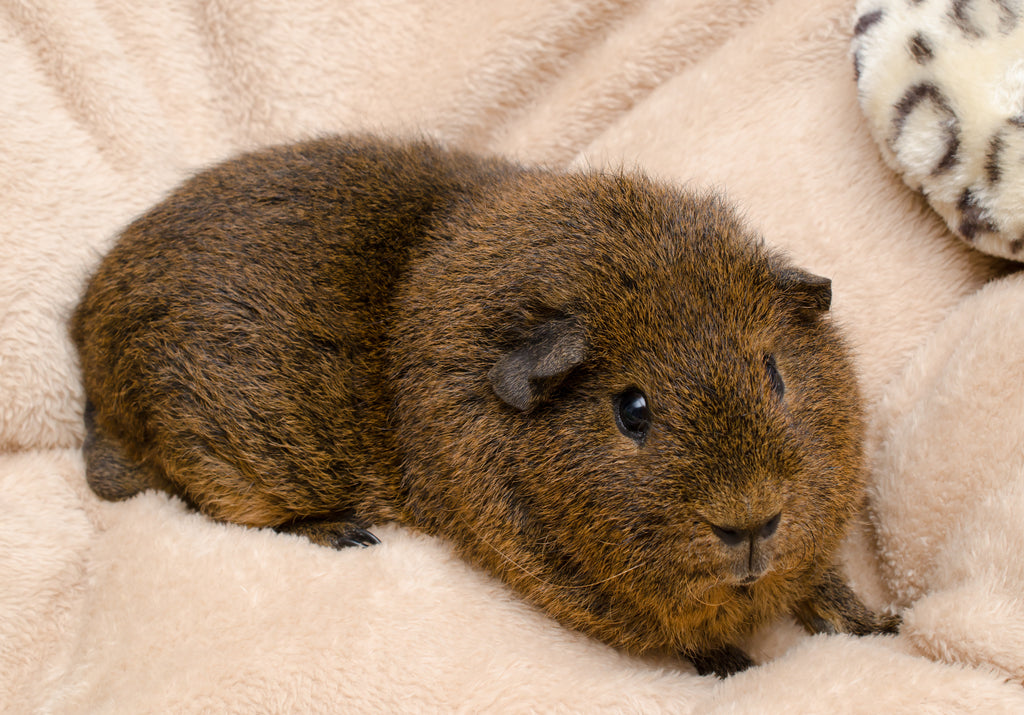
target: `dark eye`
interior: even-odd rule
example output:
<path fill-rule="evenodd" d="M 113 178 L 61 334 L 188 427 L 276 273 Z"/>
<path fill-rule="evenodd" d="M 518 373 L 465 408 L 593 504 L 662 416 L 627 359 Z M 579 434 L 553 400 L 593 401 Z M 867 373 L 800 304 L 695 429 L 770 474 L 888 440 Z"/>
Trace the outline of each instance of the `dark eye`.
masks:
<path fill-rule="evenodd" d="M 767 375 L 772 389 L 780 400 L 785 392 L 785 385 L 782 377 L 778 369 L 774 355 L 769 354 L 765 358 L 764 362 Z"/>
<path fill-rule="evenodd" d="M 646 437 L 650 424 L 650 412 L 646 395 L 637 388 L 630 388 L 618 395 L 615 400 L 615 413 L 617 425 L 623 434 L 638 443 L 642 443 Z"/>

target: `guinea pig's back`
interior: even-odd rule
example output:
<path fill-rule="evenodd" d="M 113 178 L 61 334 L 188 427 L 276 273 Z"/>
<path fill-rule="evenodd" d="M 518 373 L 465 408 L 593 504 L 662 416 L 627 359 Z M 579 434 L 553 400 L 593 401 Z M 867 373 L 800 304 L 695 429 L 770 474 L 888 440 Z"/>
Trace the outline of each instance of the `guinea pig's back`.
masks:
<path fill-rule="evenodd" d="M 393 292 L 432 215 L 494 168 L 461 155 L 442 152 L 430 143 L 387 143 L 367 138 L 331 138 L 262 150 L 228 161 L 196 175 L 124 231 L 93 277 L 71 323 L 96 429 L 117 442 L 129 459 L 159 473 L 213 515 L 260 526 L 280 524 L 298 515 L 367 507 L 367 489 L 396 478 L 386 427 L 387 385 L 381 377 Z M 251 502 L 251 495 L 254 488 L 265 496 L 255 508 Z"/>

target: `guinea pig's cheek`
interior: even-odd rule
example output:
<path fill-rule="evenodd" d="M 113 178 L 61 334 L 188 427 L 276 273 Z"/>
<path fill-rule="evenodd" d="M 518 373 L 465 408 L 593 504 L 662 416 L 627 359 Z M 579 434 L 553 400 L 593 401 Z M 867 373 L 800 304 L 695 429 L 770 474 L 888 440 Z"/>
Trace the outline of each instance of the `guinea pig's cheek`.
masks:
<path fill-rule="evenodd" d="M 780 526 L 771 556 L 772 562 L 771 571 L 788 574 L 793 577 L 811 568 L 815 559 L 819 554 L 819 547 L 812 532 L 806 524 L 797 520 L 789 520 Z"/>

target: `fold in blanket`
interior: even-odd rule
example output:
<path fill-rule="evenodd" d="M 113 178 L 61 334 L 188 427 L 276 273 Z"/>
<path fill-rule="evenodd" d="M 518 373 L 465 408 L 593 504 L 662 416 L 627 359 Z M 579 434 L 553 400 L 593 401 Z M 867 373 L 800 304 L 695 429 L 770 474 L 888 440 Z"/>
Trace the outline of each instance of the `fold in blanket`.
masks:
<path fill-rule="evenodd" d="M 854 5 L 846 0 L 531 1 L 513 4 L 425 0 L 344 3 L 186 0 L 147 5 L 122 0 L 7 2 L 0 4 L 0 137 L 0 514 L 0 705 L 8 712 L 249 712 L 434 710 L 711 712 L 934 711 L 1024 712 L 1023 575 L 1015 558 L 1022 548 L 1021 385 L 1013 326 L 1023 288 L 1004 263 L 970 251 L 884 166 L 859 112 L 848 50 Z M 378 529 L 384 543 L 370 550 L 334 552 L 292 537 L 215 523 L 154 492 L 120 503 L 101 503 L 87 488 L 80 458 L 82 391 L 65 324 L 85 280 L 121 226 L 197 168 L 247 147 L 354 129 L 429 135 L 458 146 L 556 165 L 638 166 L 666 180 L 722 189 L 766 237 L 811 271 L 833 278 L 835 318 L 852 341 L 871 420 L 871 504 L 843 552 L 853 586 L 875 607 L 896 604 L 907 616 L 899 638 L 807 637 L 788 620 L 757 634 L 746 647 L 764 665 L 724 681 L 697 677 L 685 662 L 630 658 L 557 625 L 454 557 L 445 544 L 392 526 Z"/>

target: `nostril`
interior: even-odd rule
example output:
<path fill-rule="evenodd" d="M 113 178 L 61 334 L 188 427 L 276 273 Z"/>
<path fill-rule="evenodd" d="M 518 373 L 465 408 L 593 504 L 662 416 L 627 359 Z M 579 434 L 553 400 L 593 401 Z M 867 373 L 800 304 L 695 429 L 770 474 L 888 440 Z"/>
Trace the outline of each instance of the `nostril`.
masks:
<path fill-rule="evenodd" d="M 714 524 L 709 524 L 713 532 L 723 543 L 729 546 L 735 546 L 741 544 L 749 538 L 749 533 L 745 530 L 719 526 Z"/>
<path fill-rule="evenodd" d="M 770 519 L 760 525 L 749 528 L 718 525 L 708 522 L 712 531 L 726 546 L 736 546 L 749 541 L 764 540 L 768 539 L 776 533 L 781 520 L 781 511 Z"/>
<path fill-rule="evenodd" d="M 776 532 L 781 520 L 781 511 L 762 525 L 758 533 L 760 538 L 766 539 L 770 537 Z"/>

